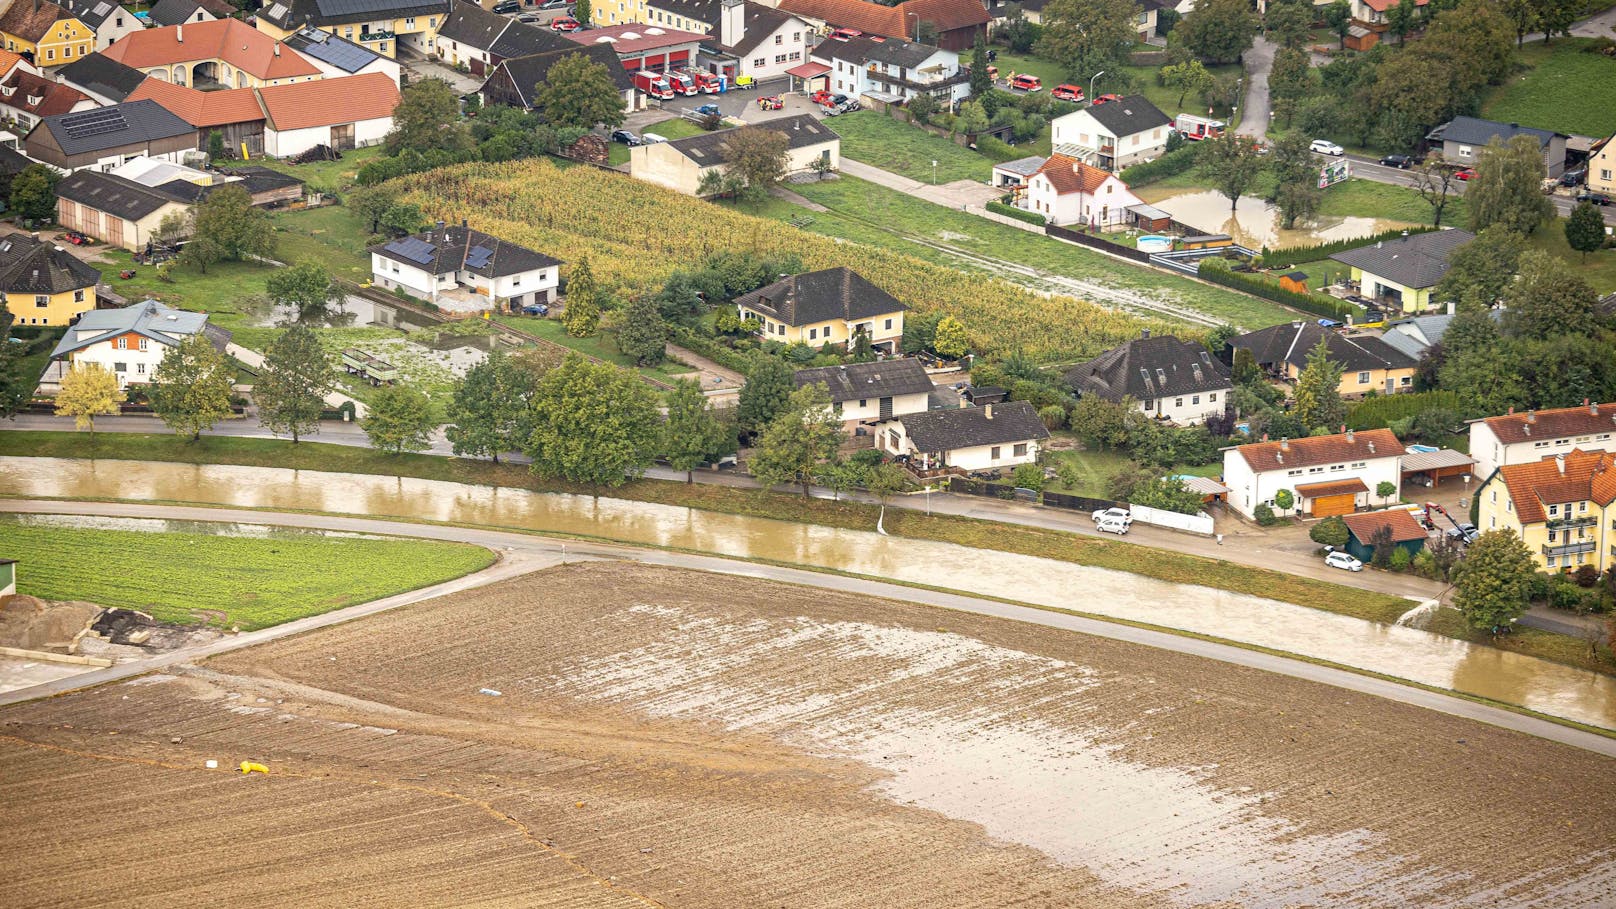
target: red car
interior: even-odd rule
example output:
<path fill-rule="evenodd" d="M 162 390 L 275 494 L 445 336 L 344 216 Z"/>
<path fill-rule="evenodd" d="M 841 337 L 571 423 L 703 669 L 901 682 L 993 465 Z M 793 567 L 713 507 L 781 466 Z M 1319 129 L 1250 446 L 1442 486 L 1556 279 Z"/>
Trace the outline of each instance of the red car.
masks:
<path fill-rule="evenodd" d="M 810 100 L 815 104 L 822 105 L 829 104 L 835 94 L 828 90 L 820 90 L 815 92 L 810 96 Z"/>
<path fill-rule="evenodd" d="M 1014 90 L 1026 92 L 1036 92 L 1042 89 L 1041 81 L 1038 77 L 1027 74 L 1015 74 L 1010 81 L 1010 87 Z"/>
<path fill-rule="evenodd" d="M 846 41 L 859 36 L 863 34 L 860 30 L 851 28 L 838 28 L 830 33 L 829 37 L 837 40 Z"/>
<path fill-rule="evenodd" d="M 571 32 L 576 31 L 581 27 L 579 21 L 574 18 L 563 16 L 552 20 L 550 27 L 554 30 L 560 32 Z"/>
<path fill-rule="evenodd" d="M 1456 172 L 1455 177 L 1461 181 L 1468 181 L 1476 175 L 1475 169 L 1467 167 Z"/>
<path fill-rule="evenodd" d="M 1052 97 L 1058 100 L 1077 102 L 1081 102 L 1084 97 L 1084 91 L 1082 87 L 1069 84 L 1060 84 L 1050 92 Z"/>
<path fill-rule="evenodd" d="M 1109 102 L 1122 101 L 1122 96 L 1112 93 L 1107 93 L 1096 97 L 1093 101 L 1091 106 L 1098 106 Z"/>

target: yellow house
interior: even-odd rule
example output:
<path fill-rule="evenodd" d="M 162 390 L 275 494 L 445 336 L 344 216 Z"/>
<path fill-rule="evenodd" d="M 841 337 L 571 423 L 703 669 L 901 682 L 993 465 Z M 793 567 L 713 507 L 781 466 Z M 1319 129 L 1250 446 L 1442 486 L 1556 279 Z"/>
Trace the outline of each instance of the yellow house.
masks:
<path fill-rule="evenodd" d="M 1394 312 L 1421 313 L 1433 309 L 1432 292 L 1448 270 L 1448 258 L 1455 249 L 1474 239 L 1474 235 L 1464 230 L 1449 229 L 1402 236 L 1398 239 L 1384 241 L 1334 254 L 1329 258 L 1351 266 L 1351 280 L 1359 285 L 1361 295 Z"/>
<path fill-rule="evenodd" d="M 1478 530 L 1513 529 L 1524 541 L 1538 565 L 1551 570 L 1573 570 L 1587 564 L 1603 570 L 1616 562 L 1616 467 L 1616 453 L 1586 452 L 1578 449 L 1562 455 L 1546 457 L 1535 462 L 1499 467 L 1478 489 Z"/>
<path fill-rule="evenodd" d="M 847 267 L 789 276 L 735 300 L 740 316 L 760 322 L 759 334 L 765 339 L 788 344 L 801 342 L 817 348 L 827 343 L 851 348 L 857 335 L 867 335 L 873 348 L 894 354 L 900 351 L 906 306 Z"/>
<path fill-rule="evenodd" d="M 1616 194 L 1616 142 L 1612 141 L 1616 136 L 1610 136 L 1593 146 L 1587 166 L 1586 185 L 1589 190 L 1609 194 Z"/>
<path fill-rule="evenodd" d="M 1306 366 L 1309 355 L 1322 339 L 1325 343 L 1329 359 L 1343 369 L 1338 391 L 1344 396 L 1361 397 L 1372 391 L 1378 394 L 1394 394 L 1412 391 L 1417 360 L 1377 336 L 1366 334 L 1350 335 L 1320 327 L 1316 321 L 1308 320 L 1282 324 L 1231 338 L 1228 342 L 1231 348 L 1250 350 L 1258 367 L 1279 378 L 1295 381 Z"/>
<path fill-rule="evenodd" d="M 398 47 L 402 45 L 425 55 L 434 54 L 438 30 L 449 14 L 453 0 L 376 0 L 364 3 L 321 4 L 313 0 L 271 0 L 256 16 L 256 27 L 277 40 L 283 40 L 305 26 L 311 26 L 353 42 L 390 59 L 396 58 Z"/>
<path fill-rule="evenodd" d="M 48 68 L 63 65 L 85 57 L 95 51 L 96 33 L 66 9 L 48 0 L 15 0 L 0 16 L 0 38 L 6 50 L 28 57 L 37 67 Z"/>
<path fill-rule="evenodd" d="M 0 292 L 17 325 L 66 326 L 81 314 L 96 308 L 96 288 L 100 280 L 100 272 L 53 244 L 26 235 L 15 234 L 0 238 Z"/>

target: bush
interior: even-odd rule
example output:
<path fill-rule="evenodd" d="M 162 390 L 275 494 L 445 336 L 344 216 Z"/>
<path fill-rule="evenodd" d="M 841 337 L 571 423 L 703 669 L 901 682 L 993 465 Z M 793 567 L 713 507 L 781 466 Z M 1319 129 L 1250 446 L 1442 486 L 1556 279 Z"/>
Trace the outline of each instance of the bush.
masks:
<path fill-rule="evenodd" d="M 992 136 L 983 136 L 978 139 L 976 144 L 978 152 L 995 163 L 1000 163 L 1024 156 L 1022 151 Z"/>
<path fill-rule="evenodd" d="M 1335 241 L 1316 245 L 1270 248 L 1265 246 L 1262 251 L 1262 258 L 1265 264 L 1291 265 L 1300 262 L 1310 262 L 1325 259 L 1336 253 L 1367 246 L 1386 240 L 1399 239 L 1404 235 L 1428 232 L 1437 229 L 1429 226 L 1418 226 L 1405 229 L 1392 229 L 1366 238 L 1360 237 Z"/>
<path fill-rule="evenodd" d="M 1445 580 L 1441 576 L 1434 556 L 1428 551 L 1423 549 L 1412 559 L 1412 566 L 1414 573 L 1421 577 L 1434 580 Z"/>
<path fill-rule="evenodd" d="M 1581 588 L 1592 588 L 1597 582 L 1599 575 L 1599 571 L 1593 564 L 1585 564 L 1578 567 L 1571 575 L 1574 582 Z"/>
<path fill-rule="evenodd" d="M 1012 481 L 1016 487 L 1041 491 L 1045 481 L 1043 469 L 1035 463 L 1020 464 L 1012 471 Z"/>
<path fill-rule="evenodd" d="M 1565 580 L 1559 580 L 1553 584 L 1549 599 L 1549 605 L 1555 608 L 1569 611 L 1578 612 L 1582 611 L 1584 591 L 1573 582 Z"/>
<path fill-rule="evenodd" d="M 1406 571 L 1410 566 L 1412 559 L 1407 550 L 1401 547 L 1395 547 L 1390 560 L 1390 567 L 1395 571 Z"/>
<path fill-rule="evenodd" d="M 1278 522 L 1272 508 L 1265 503 L 1260 503 L 1253 509 L 1253 515 L 1258 524 L 1265 527 L 1272 526 Z"/>
<path fill-rule="evenodd" d="M 1359 311 L 1357 307 L 1320 294 L 1302 294 L 1286 290 L 1264 276 L 1232 271 L 1226 261 L 1220 258 L 1211 258 L 1200 261 L 1197 275 L 1205 280 L 1252 294 L 1292 308 L 1343 321 Z"/>
<path fill-rule="evenodd" d="M 996 201 L 988 201 L 985 206 L 987 210 L 1019 220 L 1024 222 L 1042 226 L 1046 223 L 1046 217 L 1041 214 L 1022 209 Z"/>
<path fill-rule="evenodd" d="M 1401 437 L 1409 433 L 1414 424 L 1414 418 L 1429 411 L 1442 411 L 1455 412 L 1461 409 L 1459 397 L 1454 391 L 1430 391 L 1424 392 L 1377 396 L 1366 398 L 1350 408 L 1346 422 L 1349 429 L 1360 430 L 1391 427 Z"/>
<path fill-rule="evenodd" d="M 1120 179 L 1131 188 L 1134 188 L 1187 172 L 1195 167 L 1198 162 L 1198 144 L 1188 144 L 1153 160 L 1125 168 L 1119 175 Z"/>
<path fill-rule="evenodd" d="M 1348 542 L 1349 532 L 1343 520 L 1336 515 L 1316 523 L 1309 531 L 1309 536 L 1311 540 L 1323 546 L 1328 546 L 1338 549 L 1345 546 Z"/>
<path fill-rule="evenodd" d="M 1066 420 L 1066 411 L 1064 407 L 1056 404 L 1051 404 L 1039 409 L 1038 414 L 1041 421 L 1048 430 L 1055 431 L 1064 427 Z"/>

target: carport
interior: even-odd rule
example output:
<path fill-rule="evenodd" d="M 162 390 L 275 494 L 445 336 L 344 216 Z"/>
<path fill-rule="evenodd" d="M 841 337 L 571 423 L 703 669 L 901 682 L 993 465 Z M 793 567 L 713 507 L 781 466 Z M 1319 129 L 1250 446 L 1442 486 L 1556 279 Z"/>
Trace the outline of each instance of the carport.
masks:
<path fill-rule="evenodd" d="M 1470 473 L 1477 460 L 1464 453 L 1451 449 L 1440 449 L 1432 452 L 1417 451 L 1406 454 L 1402 460 L 1401 475 L 1402 482 L 1406 485 L 1414 475 L 1423 474 L 1430 476 L 1433 485 L 1439 485 L 1443 479 L 1462 477 Z"/>
<path fill-rule="evenodd" d="M 1368 494 L 1368 487 L 1360 478 L 1297 485 L 1296 492 L 1302 501 L 1298 504 L 1308 515 L 1317 518 L 1349 514 L 1356 510 L 1358 494 Z"/>
<path fill-rule="evenodd" d="M 1187 475 L 1177 476 L 1187 490 L 1201 494 L 1204 502 L 1226 502 L 1230 489 L 1212 478 Z"/>
<path fill-rule="evenodd" d="M 832 68 L 828 65 L 817 62 L 806 62 L 797 66 L 787 69 L 786 74 L 791 78 L 790 91 L 799 91 L 797 80 L 802 79 L 803 83 L 800 90 L 808 92 L 819 90 L 828 90 L 829 86 L 828 74 Z"/>

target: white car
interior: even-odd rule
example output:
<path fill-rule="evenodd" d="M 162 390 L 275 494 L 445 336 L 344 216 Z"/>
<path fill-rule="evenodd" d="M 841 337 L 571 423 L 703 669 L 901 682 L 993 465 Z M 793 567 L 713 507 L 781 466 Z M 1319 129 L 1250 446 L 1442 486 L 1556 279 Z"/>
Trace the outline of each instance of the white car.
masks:
<path fill-rule="evenodd" d="M 1114 533 L 1118 535 L 1126 535 L 1129 531 L 1129 523 L 1113 517 L 1110 517 L 1096 522 L 1096 529 L 1101 532 L 1110 533 Z"/>
<path fill-rule="evenodd" d="M 1126 525 L 1131 525 L 1133 519 L 1129 510 L 1114 507 L 1105 510 L 1095 511 L 1092 516 L 1094 521 L 1098 524 L 1107 521 L 1119 521 Z"/>
<path fill-rule="evenodd" d="M 1325 564 L 1331 567 L 1355 572 L 1362 571 L 1363 565 L 1361 561 L 1345 552 L 1330 552 L 1325 558 Z"/>
<path fill-rule="evenodd" d="M 1327 140 L 1317 139 L 1311 142 L 1310 147 L 1310 151 L 1326 155 L 1336 156 L 1340 156 L 1344 154 L 1344 149 L 1339 145 Z"/>

